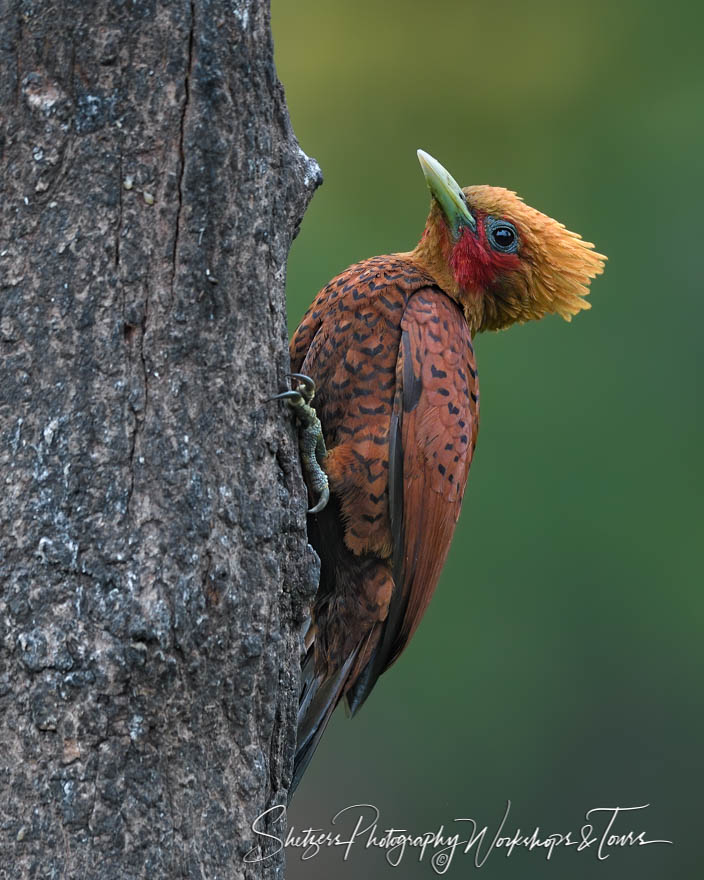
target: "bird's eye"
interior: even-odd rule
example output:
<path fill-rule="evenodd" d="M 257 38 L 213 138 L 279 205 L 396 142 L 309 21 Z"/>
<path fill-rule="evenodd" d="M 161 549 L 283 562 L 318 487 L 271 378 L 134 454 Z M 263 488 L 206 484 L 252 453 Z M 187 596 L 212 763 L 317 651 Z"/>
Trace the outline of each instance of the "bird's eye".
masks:
<path fill-rule="evenodd" d="M 515 234 L 512 229 L 506 226 L 500 226 L 492 231 L 493 240 L 495 244 L 502 248 L 506 248 L 511 246 L 515 239 Z"/>
<path fill-rule="evenodd" d="M 518 236 L 514 226 L 506 221 L 497 221 L 490 217 L 487 231 L 490 244 L 496 250 L 505 253 L 515 253 L 518 248 Z"/>

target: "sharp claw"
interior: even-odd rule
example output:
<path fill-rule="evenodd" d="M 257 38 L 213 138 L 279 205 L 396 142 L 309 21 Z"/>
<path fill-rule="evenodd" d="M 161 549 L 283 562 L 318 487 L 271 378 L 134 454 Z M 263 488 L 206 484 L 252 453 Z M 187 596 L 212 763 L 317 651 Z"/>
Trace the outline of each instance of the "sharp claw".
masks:
<path fill-rule="evenodd" d="M 265 403 L 281 399 L 294 401 L 295 400 L 309 404 L 313 398 L 315 393 L 315 383 L 309 376 L 299 373 L 287 373 L 287 377 L 297 380 L 299 384 L 297 388 L 273 396 L 265 399 Z"/>
<path fill-rule="evenodd" d="M 276 400 L 299 400 L 303 397 L 300 392 L 293 390 L 289 390 L 273 396 L 266 399 L 268 402 Z"/>
<path fill-rule="evenodd" d="M 287 376 L 298 381 L 303 388 L 298 388 L 308 404 L 313 399 L 315 392 L 315 382 L 307 375 L 300 373 L 289 373 Z"/>
<path fill-rule="evenodd" d="M 330 494 L 329 488 L 326 486 L 323 490 L 320 498 L 317 504 L 313 507 L 308 510 L 308 514 L 314 514 L 318 513 L 323 510 L 326 506 L 329 500 Z"/>
<path fill-rule="evenodd" d="M 312 378 L 305 374 L 299 373 L 288 373 L 287 376 L 298 380 L 308 388 L 311 390 L 315 390 L 315 383 Z"/>

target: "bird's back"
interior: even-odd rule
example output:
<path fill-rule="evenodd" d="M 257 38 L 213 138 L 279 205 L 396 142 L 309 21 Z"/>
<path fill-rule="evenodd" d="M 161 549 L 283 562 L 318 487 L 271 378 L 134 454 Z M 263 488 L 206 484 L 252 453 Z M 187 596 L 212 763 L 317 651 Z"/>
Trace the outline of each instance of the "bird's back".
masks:
<path fill-rule="evenodd" d="M 354 712 L 362 703 L 380 675 L 397 656 L 418 622 L 433 591 L 454 530 L 477 426 L 455 430 L 464 439 L 453 452 L 447 418 L 457 420 L 464 412 L 451 404 L 448 417 L 445 388 L 439 388 L 432 406 L 428 398 L 437 382 L 451 383 L 431 376 L 427 349 L 422 346 L 424 335 L 434 349 L 432 326 L 463 377 L 460 406 L 472 406 L 468 384 L 473 362 L 470 337 L 460 309 L 438 286 L 434 279 L 403 255 L 375 257 L 355 265 L 329 283 L 317 296 L 291 341 L 292 369 L 310 376 L 316 384 L 315 407 L 321 422 L 328 453 L 325 462 L 332 497 L 326 509 L 309 519 L 309 537 L 321 560 L 320 583 L 313 610 L 310 647 L 303 671 L 296 782 L 307 764 L 334 706 L 344 694 Z M 421 420 L 418 455 L 450 456 L 447 472 L 434 460 L 426 489 L 435 489 L 441 507 L 433 508 L 433 498 L 427 497 L 430 519 L 403 506 L 401 430 L 404 411 L 408 428 L 418 415 Z M 404 594 L 404 541 L 420 539 L 421 524 L 430 531 L 413 592 L 413 575 L 409 572 Z M 420 377 L 422 356 L 427 356 L 425 386 Z M 406 465 L 406 485 L 415 476 Z M 392 630 L 385 624 L 395 615 Z M 419 509 L 424 501 L 413 499 Z"/>
<path fill-rule="evenodd" d="M 418 290 L 434 286 L 434 280 L 408 260 L 392 255 L 372 258 L 353 265 L 323 288 L 304 317 L 291 342 L 292 369 L 310 376 L 316 384 L 315 407 L 321 422 L 329 454 L 325 467 L 347 525 L 344 544 L 354 553 L 374 552 L 388 558 L 391 552 L 387 498 L 390 422 L 396 387 L 396 371 L 403 315 L 410 297 Z"/>

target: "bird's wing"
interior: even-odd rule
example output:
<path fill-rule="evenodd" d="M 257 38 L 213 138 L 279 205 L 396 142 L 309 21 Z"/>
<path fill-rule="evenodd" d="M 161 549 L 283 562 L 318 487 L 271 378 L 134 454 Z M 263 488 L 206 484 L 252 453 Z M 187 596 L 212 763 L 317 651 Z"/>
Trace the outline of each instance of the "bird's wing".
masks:
<path fill-rule="evenodd" d="M 376 654 L 367 671 L 365 693 L 354 708 L 358 708 L 378 676 L 398 657 L 416 628 L 432 596 L 446 558 L 459 513 L 478 430 L 479 410 L 476 364 L 469 329 L 458 306 L 440 291 L 425 288 L 410 298 L 401 323 L 402 332 L 397 365 L 397 388 L 391 426 L 389 468 L 389 504 L 394 547 L 393 569 L 395 586 L 383 634 Z"/>
<path fill-rule="evenodd" d="M 323 289 L 318 295 L 306 312 L 301 322 L 290 341 L 289 347 L 292 372 L 299 372 L 313 340 L 321 325 L 321 316 L 327 303 L 327 289 Z"/>

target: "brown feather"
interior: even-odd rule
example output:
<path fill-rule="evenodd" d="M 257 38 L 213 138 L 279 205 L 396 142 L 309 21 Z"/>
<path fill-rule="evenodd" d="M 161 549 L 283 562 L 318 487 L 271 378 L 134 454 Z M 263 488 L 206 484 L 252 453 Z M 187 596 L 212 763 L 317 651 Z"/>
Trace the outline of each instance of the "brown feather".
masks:
<path fill-rule="evenodd" d="M 446 295 L 433 290 L 424 290 L 411 297 L 402 321 L 403 340 L 409 343 L 402 346 L 397 371 L 399 391 L 396 404 L 401 413 L 401 443 L 403 451 L 403 518 L 404 556 L 399 588 L 407 597 L 406 611 L 395 640 L 390 662 L 397 658 L 414 632 L 433 594 L 447 555 L 458 517 L 477 436 L 479 421 L 479 398 L 476 366 L 470 333 L 461 311 Z M 417 401 L 409 412 L 402 406 L 406 360 L 411 362 L 414 375 L 421 389 Z"/>
<path fill-rule="evenodd" d="M 470 332 L 460 309 L 411 261 L 383 256 L 352 267 L 325 287 L 316 299 L 291 342 L 292 368 L 310 375 L 317 384 L 316 407 L 323 426 L 328 453 L 325 466 L 336 505 L 315 518 L 321 538 L 328 528 L 327 539 L 314 542 L 323 561 L 324 575 L 314 609 L 316 670 L 330 677 L 361 642 L 367 639 L 344 689 L 350 691 L 378 645 L 393 591 L 397 589 L 405 610 L 390 638 L 388 656 L 373 677 L 374 681 L 399 654 L 417 626 L 435 588 L 455 528 L 478 427 L 478 387 Z M 394 548 L 389 511 L 390 424 L 393 411 L 398 413 L 402 439 L 403 505 L 401 513 L 404 547 Z M 339 517 L 344 548 L 328 546 L 340 542 L 329 530 L 330 516 Z M 400 572 L 391 573 L 395 549 L 404 557 Z"/>

